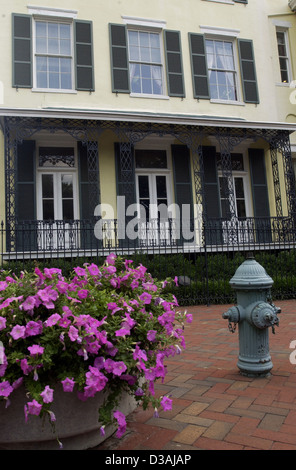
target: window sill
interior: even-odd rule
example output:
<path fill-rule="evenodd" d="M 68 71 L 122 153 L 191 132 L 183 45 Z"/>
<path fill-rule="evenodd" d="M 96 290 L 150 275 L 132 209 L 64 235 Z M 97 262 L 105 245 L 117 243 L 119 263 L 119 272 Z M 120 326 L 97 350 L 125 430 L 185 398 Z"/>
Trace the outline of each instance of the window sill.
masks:
<path fill-rule="evenodd" d="M 205 1 L 209 1 L 218 3 L 222 3 L 227 4 L 234 5 L 234 2 L 231 0 L 203 0 Z"/>
<path fill-rule="evenodd" d="M 62 94 L 60 93 L 67 94 L 77 94 L 77 90 L 59 89 L 53 89 L 45 88 L 47 89 L 32 88 L 31 90 L 32 92 L 47 93 L 57 93 Z"/>
<path fill-rule="evenodd" d="M 283 87 L 291 88 L 291 85 L 290 87 L 291 83 L 289 82 L 290 83 L 278 82 L 277 81 L 276 86 Z M 294 88 L 293 86 L 292 88 Z"/>
<path fill-rule="evenodd" d="M 243 102 L 237 101 L 223 100 L 215 99 L 211 99 L 210 102 L 215 104 L 232 105 L 241 106 L 245 106 L 245 103 Z"/>
<path fill-rule="evenodd" d="M 158 95 L 150 94 L 146 94 L 130 93 L 130 97 L 135 98 L 143 98 L 154 99 L 169 100 L 169 96 L 165 95 Z"/>

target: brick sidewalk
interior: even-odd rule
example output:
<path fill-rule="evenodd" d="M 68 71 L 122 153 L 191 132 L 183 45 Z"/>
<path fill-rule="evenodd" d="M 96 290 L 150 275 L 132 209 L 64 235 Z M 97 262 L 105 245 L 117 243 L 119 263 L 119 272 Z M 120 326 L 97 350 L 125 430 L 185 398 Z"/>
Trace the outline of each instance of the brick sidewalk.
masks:
<path fill-rule="evenodd" d="M 171 411 L 161 412 L 159 418 L 154 418 L 152 409 L 143 411 L 140 407 L 128 417 L 127 432 L 121 440 L 111 437 L 95 449 L 118 450 L 237 450 L 296 450 L 296 365 L 290 364 L 289 357 L 292 351 L 289 347 L 291 341 L 296 339 L 296 300 L 275 302 L 276 306 L 281 307 L 280 324 L 273 335 L 270 329 L 270 352 L 273 364 L 272 374 L 266 378 L 249 378 L 241 375 L 236 365 L 238 356 L 238 333 L 230 334 L 226 320 L 222 319 L 222 314 L 229 306 L 203 306 L 191 307 L 187 309 L 194 317 L 192 324 L 187 326 L 185 331 L 186 349 L 183 353 L 167 360 L 168 372 L 164 383 L 156 386 L 157 395 L 170 394 L 173 399 L 173 407 Z"/>

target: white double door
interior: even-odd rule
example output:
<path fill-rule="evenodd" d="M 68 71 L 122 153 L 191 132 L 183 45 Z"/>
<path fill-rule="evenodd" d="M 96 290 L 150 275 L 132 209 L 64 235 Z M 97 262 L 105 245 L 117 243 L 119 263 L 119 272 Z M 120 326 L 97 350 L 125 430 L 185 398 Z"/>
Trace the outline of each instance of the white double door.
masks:
<path fill-rule="evenodd" d="M 76 173 L 68 171 L 46 171 L 38 173 L 37 190 L 37 207 L 38 229 L 38 245 L 39 249 L 72 249 L 78 247 L 79 233 L 79 228 L 74 221 L 78 219 L 78 208 L 77 185 Z"/>
<path fill-rule="evenodd" d="M 172 243 L 172 229 L 168 218 L 173 216 L 168 211 L 171 201 L 170 192 L 169 173 L 147 172 L 142 172 L 136 174 L 136 181 L 137 201 L 141 206 L 140 212 L 141 216 L 141 220 L 139 224 L 139 237 L 141 245 L 167 245 Z"/>

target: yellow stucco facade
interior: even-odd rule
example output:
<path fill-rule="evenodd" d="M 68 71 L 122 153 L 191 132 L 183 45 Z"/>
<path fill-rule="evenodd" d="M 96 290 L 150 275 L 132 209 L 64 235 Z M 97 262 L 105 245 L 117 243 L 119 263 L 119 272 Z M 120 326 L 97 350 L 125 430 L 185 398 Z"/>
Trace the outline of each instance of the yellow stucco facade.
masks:
<path fill-rule="evenodd" d="M 0 115 L 3 131 L 0 135 L 0 220 L 6 220 L 8 207 L 5 189 L 9 181 L 7 162 L 5 168 L 5 151 L 6 157 L 10 154 L 5 145 L 5 119 L 13 117 L 47 119 L 94 121 L 152 123 L 162 125 L 185 126 L 203 126 L 214 129 L 219 127 L 251 129 L 270 132 L 277 130 L 290 133 L 292 157 L 296 151 L 296 99 L 293 93 L 295 89 L 293 82 L 296 70 L 296 13 L 289 7 L 288 0 L 253 0 L 246 2 L 227 0 L 151 0 L 147 2 L 140 0 L 98 2 L 97 0 L 64 0 L 62 6 L 60 0 L 39 0 L 33 7 L 22 0 L 12 0 L 1 5 L 0 28 L 1 71 L 0 76 Z M 181 61 L 184 93 L 169 97 L 168 82 L 163 71 L 162 93 L 115 92 L 112 88 L 111 47 L 109 24 L 121 25 L 132 31 L 156 32 L 161 35 L 165 31 L 179 31 Z M 35 25 L 38 21 L 58 23 L 92 22 L 92 56 L 93 90 L 76 90 L 74 84 L 74 63 L 76 59 L 74 48 L 74 40 L 71 35 L 72 86 L 66 89 L 46 88 L 38 86 L 37 67 L 38 55 Z M 192 73 L 192 52 L 190 46 L 190 33 L 209 40 L 233 44 L 232 56 L 235 79 L 235 98 L 195 97 Z M 244 178 L 245 216 L 256 216 L 250 176 L 251 172 L 247 149 L 263 149 L 265 153 L 265 166 L 268 190 L 269 212 L 271 216 L 279 215 L 275 191 L 281 191 L 282 217 L 289 214 L 285 175 L 286 168 L 280 156 L 278 163 L 279 187 L 275 189 L 274 167 L 269 147 L 262 136 L 233 145 L 233 152 L 241 152 L 244 156 L 244 168 L 238 171 L 237 178 Z M 111 128 L 98 135 L 100 202 L 109 204 L 117 210 L 117 187 L 114 145 L 118 140 L 118 135 Z M 14 85 L 13 56 L 18 38 L 13 42 L 13 14 L 32 19 L 31 54 L 31 87 Z M 257 87 L 259 100 L 244 100 L 244 90 L 250 80 L 245 79 L 238 47 L 240 40 L 252 41 L 255 76 L 251 80 Z M 289 75 L 289 82 L 284 81 L 280 68 L 277 31 L 285 34 Z M 167 172 L 160 173 L 166 177 L 172 203 L 177 199 L 172 160 Z M 194 202 L 198 203 L 195 174 L 200 166 L 193 164 L 194 149 L 191 145 L 191 182 Z M 41 172 L 37 167 L 35 193 L 37 212 L 34 217 L 39 218 L 42 211 L 38 209 L 42 189 L 38 188 Z M 36 139 L 36 150 L 43 144 L 45 128 L 24 137 L 29 140 Z M 217 137 L 207 135 L 199 142 L 209 146 L 217 144 Z M 177 130 L 168 140 L 170 146 L 184 141 L 177 141 Z M 161 42 L 162 65 L 164 69 L 169 67 L 164 58 L 164 46 Z M 77 176 L 77 205 L 82 205 Z M 248 57 L 245 61 L 246 69 L 251 64 Z M 72 134 L 71 139 L 76 147 L 76 141 Z M 158 173 L 154 169 L 150 175 Z M 19 56 L 17 62 L 22 63 Z M 161 137 L 155 138 L 157 143 Z M 210 90 L 213 84 L 209 82 Z"/>

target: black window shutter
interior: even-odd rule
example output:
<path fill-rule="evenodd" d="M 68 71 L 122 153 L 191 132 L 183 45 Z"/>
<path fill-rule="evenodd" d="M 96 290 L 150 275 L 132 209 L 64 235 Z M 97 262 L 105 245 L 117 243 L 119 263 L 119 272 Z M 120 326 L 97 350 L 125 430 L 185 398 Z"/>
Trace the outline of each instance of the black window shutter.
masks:
<path fill-rule="evenodd" d="M 116 178 L 117 196 L 124 196 L 124 207 L 126 212 L 129 205 L 136 203 L 135 173 L 134 156 L 134 150 L 132 145 L 128 143 L 123 144 L 116 142 L 115 144 L 115 160 Z M 120 207 L 117 206 L 118 231 L 119 243 L 120 247 L 135 246 L 139 243 L 137 239 L 133 240 L 129 238 L 126 229 L 127 225 L 133 218 L 133 216 L 127 216 L 126 213 L 120 213 Z"/>
<path fill-rule="evenodd" d="M 220 197 L 217 167 L 216 147 L 212 146 L 202 146 L 204 174 L 204 203 L 205 217 L 206 215 L 204 237 L 207 244 L 219 245 L 223 243 L 221 214 Z"/>
<path fill-rule="evenodd" d="M 100 246 L 101 240 L 96 239 L 94 230 L 96 221 L 94 215 L 96 205 L 100 203 L 99 191 L 98 186 L 100 182 L 90 176 L 90 170 L 88 160 L 88 146 L 83 144 L 82 142 L 78 142 L 78 157 L 79 179 L 79 186 L 80 192 L 79 196 L 80 202 L 80 230 L 81 246 L 88 249 Z M 97 179 L 99 176 L 99 170 L 97 166 L 96 177 Z M 98 198 L 98 200 L 93 200 L 93 192 Z M 94 141 L 93 145 L 96 147 L 97 145 Z M 98 159 L 98 154 L 96 158 Z M 94 166 L 98 165 L 98 163 Z"/>
<path fill-rule="evenodd" d="M 202 148 L 203 158 L 204 175 L 205 207 L 205 211 L 207 218 L 219 218 L 221 217 L 219 189 L 217 169 L 216 148 L 213 146 L 205 146 Z"/>
<path fill-rule="evenodd" d="M 190 152 L 187 146 L 183 145 L 171 145 L 174 181 L 175 193 L 175 203 L 179 207 L 180 219 L 180 223 L 185 225 L 181 226 L 180 243 L 182 239 L 182 235 L 184 235 L 184 228 L 192 233 L 194 228 L 193 211 L 192 184 L 191 179 L 191 167 Z M 189 242 L 194 241 L 187 238 L 186 236 L 185 242 Z M 185 208 L 183 205 L 188 206 L 184 215 L 183 212 Z M 190 220 L 182 220 L 187 218 L 189 212 Z"/>
<path fill-rule="evenodd" d="M 126 93 L 130 93 L 129 66 L 128 58 L 127 41 L 127 33 L 125 25 L 115 24 L 109 24 L 111 54 L 112 92 Z"/>
<path fill-rule="evenodd" d="M 12 48 L 13 64 L 12 85 L 15 87 L 32 88 L 32 20 L 30 15 L 22 15 L 12 14 L 12 36 L 13 46 Z"/>
<path fill-rule="evenodd" d="M 208 72 L 206 54 L 204 36 L 201 34 L 189 33 L 189 39 L 191 60 L 192 78 L 193 82 L 194 98 L 201 99 L 210 99 L 209 85 L 208 80 Z"/>
<path fill-rule="evenodd" d="M 76 89 L 81 90 L 94 91 L 94 78 L 93 55 L 92 23 L 91 21 L 78 21 L 76 20 L 74 24 L 75 38 L 75 48 L 76 70 Z"/>
<path fill-rule="evenodd" d="M 166 66 L 168 86 L 168 92 L 169 96 L 181 97 L 185 97 L 185 92 L 183 72 L 182 54 L 181 47 L 181 43 L 180 32 L 176 31 L 164 30 L 164 39 L 166 59 Z"/>
<path fill-rule="evenodd" d="M 241 73 L 243 88 L 244 101 L 247 103 L 259 103 L 259 98 L 257 82 L 255 63 L 253 47 L 253 41 L 246 39 L 238 39 L 238 46 L 240 61 Z"/>
<path fill-rule="evenodd" d="M 256 236 L 258 242 L 266 242 L 271 241 L 270 212 L 269 204 L 267 180 L 266 176 L 265 157 L 263 149 L 254 149 L 249 149 L 249 159 L 250 167 L 253 202 L 255 220 Z"/>
<path fill-rule="evenodd" d="M 22 221 L 35 220 L 36 216 L 35 189 L 35 141 L 26 140 L 17 145 L 17 180 L 16 203 L 16 212 L 18 221 Z"/>
<path fill-rule="evenodd" d="M 270 217 L 269 204 L 268 191 L 266 175 L 264 149 L 249 149 L 249 159 L 250 165 L 253 196 L 254 216 L 257 217 Z"/>
<path fill-rule="evenodd" d="M 234 0 L 234 2 L 239 3 L 248 4 L 248 0 Z"/>
<path fill-rule="evenodd" d="M 35 250 L 37 246 L 36 213 L 36 193 L 35 170 L 35 141 L 24 140 L 23 142 L 17 145 L 17 163 L 16 167 L 17 171 L 16 188 L 16 246 L 18 251 L 30 251 Z"/>

